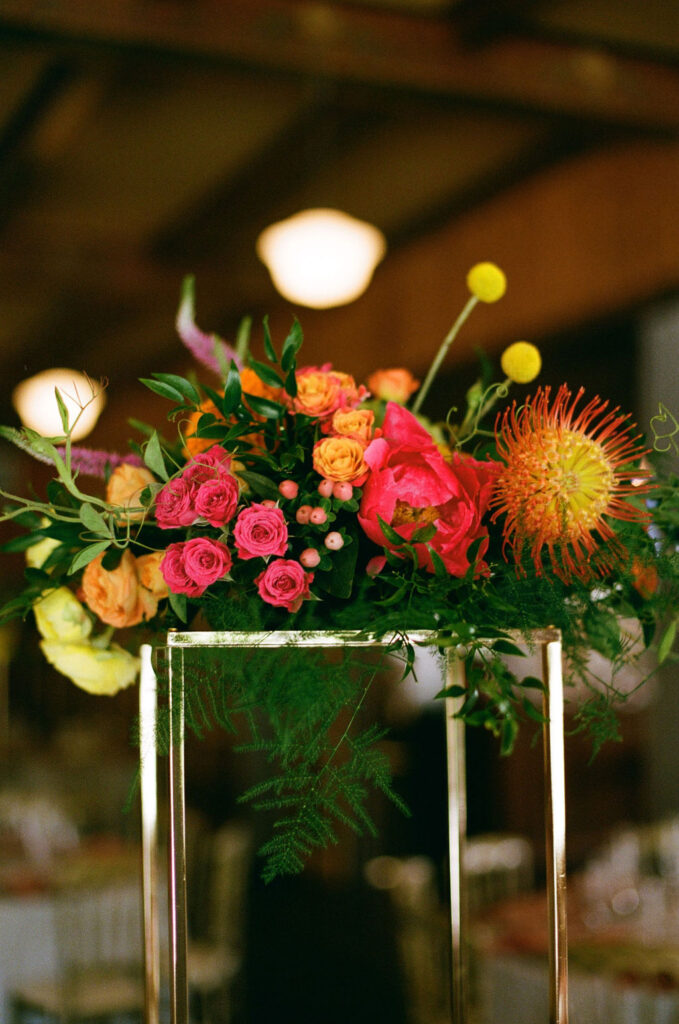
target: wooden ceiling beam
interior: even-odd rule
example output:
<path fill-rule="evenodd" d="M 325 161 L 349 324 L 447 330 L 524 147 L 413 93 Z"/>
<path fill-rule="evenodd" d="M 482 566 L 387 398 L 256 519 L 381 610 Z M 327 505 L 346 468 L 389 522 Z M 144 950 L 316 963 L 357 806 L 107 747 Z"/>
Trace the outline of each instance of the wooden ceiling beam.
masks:
<path fill-rule="evenodd" d="M 225 6 L 222 0 L 116 0 L 116 4 L 95 4 L 88 0 L 62 0 L 57 4 L 27 0 L 3 0 L 0 16 L 0 31 L 26 37 L 120 47 L 229 61 L 274 72 L 293 73 L 463 99 L 468 101 L 629 126 L 641 131 L 675 133 L 679 127 L 679 73 L 671 66 L 569 42 L 512 36 L 498 38 L 479 50 L 465 46 L 463 31 L 450 19 L 424 18 L 392 11 L 289 0 L 232 0 Z"/>

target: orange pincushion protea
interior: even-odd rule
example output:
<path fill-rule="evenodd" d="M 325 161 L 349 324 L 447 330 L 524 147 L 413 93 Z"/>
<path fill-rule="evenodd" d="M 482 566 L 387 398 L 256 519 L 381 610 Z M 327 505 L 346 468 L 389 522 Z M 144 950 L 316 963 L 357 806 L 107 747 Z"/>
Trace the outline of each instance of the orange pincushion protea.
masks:
<path fill-rule="evenodd" d="M 606 518 L 642 520 L 647 514 L 625 499 L 648 488 L 639 469 L 620 469 L 645 454 L 636 437 L 631 437 L 622 429 L 629 417 L 615 409 L 607 412 L 608 403 L 595 396 L 579 412 L 575 411 L 585 389 L 580 389 L 573 399 L 567 386 L 562 384 L 550 408 L 550 387 L 541 389 L 518 410 L 515 402 L 496 422 L 497 453 L 505 464 L 497 479 L 492 503 L 494 521 L 503 515 L 504 547 L 511 546 L 515 561 L 519 566 L 526 543 L 530 545 L 530 554 L 539 575 L 543 571 L 542 552 L 546 546 L 554 572 L 566 582 L 574 576 L 585 579 L 592 575 L 592 567 L 603 573 L 625 554 Z M 600 540 L 608 543 L 606 557 L 598 549 Z"/>

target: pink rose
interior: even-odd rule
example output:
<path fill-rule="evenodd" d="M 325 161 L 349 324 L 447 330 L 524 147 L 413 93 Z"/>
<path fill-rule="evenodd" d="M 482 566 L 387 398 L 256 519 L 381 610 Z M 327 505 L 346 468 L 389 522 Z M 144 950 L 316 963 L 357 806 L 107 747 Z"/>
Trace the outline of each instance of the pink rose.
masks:
<path fill-rule="evenodd" d="M 227 474 L 220 478 L 208 480 L 197 487 L 194 498 L 195 511 L 213 526 L 220 527 L 230 520 L 235 514 L 238 502 L 239 490 L 237 481 L 233 476 Z"/>
<path fill-rule="evenodd" d="M 427 543 L 440 555 L 450 575 L 463 576 L 468 568 L 467 550 L 474 539 L 483 538 L 477 557 L 481 559 L 488 547 L 488 533 L 481 519 L 487 510 L 498 466 L 492 462 L 482 462 L 456 455 L 451 463 L 446 462 L 428 433 L 406 408 L 389 402 L 383 425 L 383 436 L 370 443 L 363 457 L 372 470 L 364 486 L 358 518 L 361 526 L 370 539 L 380 546 L 399 551 L 384 538 L 378 516 L 407 541 L 416 531 L 432 523 L 437 531 Z M 419 564 L 433 572 L 432 558 L 425 543 L 415 543 Z"/>
<path fill-rule="evenodd" d="M 234 528 L 234 537 L 237 547 L 238 556 L 244 560 L 256 557 L 281 556 L 285 554 L 288 544 L 288 530 L 282 510 L 275 506 L 268 506 L 261 503 L 254 503 L 240 512 Z"/>
<path fill-rule="evenodd" d="M 209 586 L 226 575 L 231 567 L 232 561 L 231 555 L 225 544 L 207 537 L 199 537 L 169 545 L 160 567 L 164 578 L 170 589 L 175 593 L 182 593 L 195 597 L 202 595 Z"/>
<path fill-rule="evenodd" d="M 207 450 L 196 455 L 183 470 L 182 478 L 194 485 L 203 483 L 211 480 L 220 479 L 229 474 L 232 456 L 220 445 L 214 445 Z"/>
<path fill-rule="evenodd" d="M 276 559 L 269 564 L 264 571 L 257 576 L 255 580 L 261 598 L 269 604 L 286 608 L 290 613 L 298 610 L 303 600 L 310 597 L 309 585 L 313 582 L 314 574 L 306 572 L 299 562 L 287 559 Z"/>
<path fill-rule="evenodd" d="M 162 529 L 171 529 L 191 525 L 197 517 L 193 502 L 193 489 L 184 477 L 180 477 L 169 481 L 158 493 L 156 497 L 155 513 L 158 526 Z"/>

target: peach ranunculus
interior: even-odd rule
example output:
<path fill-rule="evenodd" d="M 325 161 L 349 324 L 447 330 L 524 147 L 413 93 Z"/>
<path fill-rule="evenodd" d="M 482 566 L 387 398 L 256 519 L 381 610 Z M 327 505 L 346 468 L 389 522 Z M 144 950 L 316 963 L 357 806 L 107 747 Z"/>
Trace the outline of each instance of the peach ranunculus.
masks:
<path fill-rule="evenodd" d="M 332 370 L 331 365 L 327 364 L 320 368 L 306 367 L 296 373 L 297 394 L 290 404 L 293 412 L 322 420 L 330 418 L 336 410 L 343 408 L 353 408 L 368 395 L 364 386 L 357 387 L 353 378 L 345 373 Z"/>
<path fill-rule="evenodd" d="M 200 437 L 194 436 L 201 418 L 204 414 L 213 414 L 218 421 L 224 422 L 222 414 L 211 399 L 205 399 L 198 408 L 189 415 L 183 426 L 185 441 L 184 455 L 194 456 L 210 448 L 217 443 L 215 438 Z"/>
<path fill-rule="evenodd" d="M 109 504 L 122 507 L 124 511 L 124 517 L 130 521 L 137 521 L 144 517 L 145 511 L 141 506 L 141 495 L 144 489 L 155 483 L 156 479 L 148 469 L 127 463 L 120 463 L 112 472 L 106 488 L 106 500 Z"/>
<path fill-rule="evenodd" d="M 378 369 L 371 374 L 367 381 L 368 388 L 376 397 L 384 401 L 394 401 L 400 404 L 405 404 L 409 398 L 420 386 L 420 382 L 414 377 L 410 371 L 404 368 L 393 368 L 389 369 Z"/>
<path fill-rule="evenodd" d="M 313 467 L 322 477 L 339 483 L 344 482 L 359 486 L 363 483 L 367 476 L 369 468 L 364 459 L 365 445 L 352 438 L 340 436 L 323 438 L 314 445 L 313 454 Z"/>
<path fill-rule="evenodd" d="M 130 550 L 126 549 L 118 566 L 110 571 L 102 567 L 103 554 L 99 555 L 86 566 L 81 583 L 85 602 L 101 621 L 117 628 L 122 628 L 134 625 L 153 616 L 157 609 L 158 599 L 140 583 L 136 560 Z"/>
<path fill-rule="evenodd" d="M 136 558 L 136 565 L 139 581 L 142 587 L 149 591 L 158 601 L 168 596 L 168 588 L 160 569 L 160 564 L 165 554 L 164 550 L 150 553 Z"/>
<path fill-rule="evenodd" d="M 322 425 L 323 432 L 335 436 L 343 436 L 352 438 L 366 446 L 372 439 L 374 423 L 374 411 L 367 409 L 339 409 L 333 415 L 332 420 Z"/>

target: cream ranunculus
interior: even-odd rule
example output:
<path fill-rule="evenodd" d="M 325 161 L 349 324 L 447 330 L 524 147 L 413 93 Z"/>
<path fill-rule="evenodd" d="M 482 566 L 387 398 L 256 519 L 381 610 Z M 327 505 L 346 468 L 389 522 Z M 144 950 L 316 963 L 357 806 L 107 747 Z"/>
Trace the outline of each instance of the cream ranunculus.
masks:
<path fill-rule="evenodd" d="M 111 644 L 110 649 L 100 649 L 86 643 L 66 643 L 53 640 L 42 640 L 41 648 L 48 662 L 59 672 L 66 676 L 79 687 L 92 694 L 110 696 L 134 683 L 139 670 L 139 659 L 115 644 Z"/>
<path fill-rule="evenodd" d="M 86 640 L 92 631 L 92 621 L 82 605 L 67 587 L 61 587 L 50 591 L 33 605 L 33 609 L 38 629 L 45 640 L 72 643 Z"/>
<path fill-rule="evenodd" d="M 61 542 L 51 537 L 44 537 L 26 550 L 25 555 L 27 565 L 32 568 L 41 568 L 54 549 L 60 546 Z"/>

